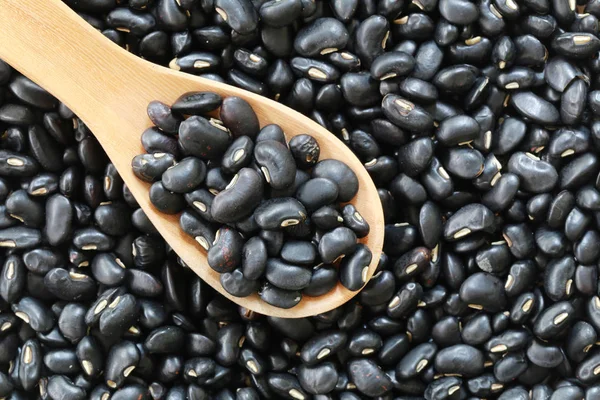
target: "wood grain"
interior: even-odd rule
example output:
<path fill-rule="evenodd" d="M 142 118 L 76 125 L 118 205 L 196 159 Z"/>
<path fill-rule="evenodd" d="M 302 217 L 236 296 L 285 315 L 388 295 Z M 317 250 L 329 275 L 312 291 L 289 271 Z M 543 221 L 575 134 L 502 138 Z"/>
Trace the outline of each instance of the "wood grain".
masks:
<path fill-rule="evenodd" d="M 258 313 L 280 317 L 297 318 L 326 312 L 347 301 L 358 293 L 349 291 L 338 284 L 334 290 L 322 297 L 305 297 L 295 308 L 284 310 L 266 304 L 256 295 L 245 298 L 235 298 L 222 289 L 218 274 L 207 265 L 205 254 L 198 244 L 179 229 L 178 216 L 169 216 L 157 212 L 148 200 L 149 185 L 137 179 L 131 171 L 131 161 L 134 156 L 143 152 L 140 142 L 141 133 L 151 125 L 146 113 L 147 104 L 154 99 L 170 104 L 185 92 L 200 90 L 213 91 L 223 96 L 239 96 L 251 103 L 258 116 L 262 126 L 271 123 L 280 124 L 288 139 L 296 134 L 308 133 L 316 137 L 321 147 L 321 158 L 333 158 L 346 162 L 359 177 L 360 190 L 353 202 L 372 228 L 369 235 L 364 241 L 374 253 L 368 276 L 370 280 L 377 265 L 383 244 L 384 228 L 383 212 L 375 186 L 359 160 L 340 140 L 312 120 L 276 102 L 238 88 L 178 72 L 147 62 L 116 46 L 82 19 L 59 0 L 0 0 L 0 57 L 22 73 L 46 89 L 73 110 L 88 126 L 95 135 L 140 205 L 163 237 L 192 270 L 223 295 L 235 302 Z"/>

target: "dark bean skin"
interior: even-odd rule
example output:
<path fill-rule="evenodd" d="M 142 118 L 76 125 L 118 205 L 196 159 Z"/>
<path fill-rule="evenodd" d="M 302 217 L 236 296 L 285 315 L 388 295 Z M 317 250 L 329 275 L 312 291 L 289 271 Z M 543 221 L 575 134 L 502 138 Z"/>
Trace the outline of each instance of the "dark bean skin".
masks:
<path fill-rule="evenodd" d="M 460 294 L 462 300 L 473 308 L 478 309 L 484 309 L 492 311 L 496 311 L 504 305 L 506 300 L 503 288 L 502 282 L 490 274 L 482 273 L 476 273 L 470 277 L 461 285 Z"/>
<path fill-rule="evenodd" d="M 152 182 L 158 180 L 167 169 L 175 164 L 175 160 L 173 155 L 164 153 L 155 153 L 153 154 L 145 154 L 136 156 L 132 161 L 132 168 L 136 177 L 137 177 L 148 182 Z"/>
<path fill-rule="evenodd" d="M 285 263 L 284 261 L 276 259 L 269 259 L 266 266 L 265 275 L 266 279 L 273 285 L 281 289 L 289 290 L 291 291 L 304 289 L 310 282 L 312 274 L 310 270 L 303 267 Z"/>
<path fill-rule="evenodd" d="M 150 200 L 155 207 L 160 211 L 167 214 L 178 214 L 185 206 L 185 201 L 182 195 L 171 192 L 160 182 L 155 182 L 151 187 L 149 192 Z"/>
<path fill-rule="evenodd" d="M 424 370 L 433 360 L 433 358 L 437 350 L 437 346 L 432 343 L 424 343 L 415 347 L 403 357 L 396 367 L 396 379 L 408 379 L 416 376 Z"/>
<path fill-rule="evenodd" d="M 283 197 L 285 198 L 272 199 L 262 203 L 256 210 L 254 216 L 256 221 L 260 228 L 267 230 L 271 230 L 280 229 L 284 227 L 296 225 L 300 223 L 306 218 L 307 212 L 306 208 L 296 199 Z"/>
<path fill-rule="evenodd" d="M 202 183 L 206 175 L 206 166 L 200 159 L 192 157 L 187 157 L 165 171 L 161 178 L 164 187 L 168 190 L 175 193 L 185 193 L 190 192 Z"/>
<path fill-rule="evenodd" d="M 358 244 L 355 252 L 351 256 L 344 258 L 340 266 L 340 282 L 348 289 L 354 291 L 360 289 L 365 284 L 368 270 L 372 257 L 370 250 L 362 244 Z"/>
<path fill-rule="evenodd" d="M 346 256 L 351 254 L 355 251 L 356 245 L 356 234 L 351 230 L 345 227 L 339 227 L 324 235 L 319 243 L 318 248 L 322 261 L 326 263 L 330 263 L 342 256 Z"/>
<path fill-rule="evenodd" d="M 254 170 L 249 168 L 242 168 L 236 176 L 232 180 L 226 189 L 218 194 L 214 199 L 211 205 L 210 211 L 212 218 L 220 222 L 233 222 L 238 221 L 252 213 L 262 199 L 263 193 L 263 181 L 259 174 Z"/>
<path fill-rule="evenodd" d="M 433 127 L 433 121 L 431 115 L 419 106 L 397 95 L 389 94 L 383 98 L 382 106 L 384 113 L 389 120 L 401 128 L 411 131 L 430 131 Z"/>
<path fill-rule="evenodd" d="M 403 76 L 411 72 L 414 67 L 415 63 L 414 57 L 411 55 L 401 51 L 392 51 L 377 56 L 372 62 L 370 70 L 371 74 L 374 78 L 382 81 L 400 76 Z"/>
<path fill-rule="evenodd" d="M 349 37 L 348 31 L 338 20 L 331 18 L 319 18 L 298 33 L 294 42 L 294 48 L 301 55 L 310 57 L 318 55 L 331 53 L 345 47 Z"/>
<path fill-rule="evenodd" d="M 273 305 L 280 308 L 288 309 L 293 307 L 299 303 L 302 298 L 301 292 L 295 291 L 291 291 L 280 289 L 272 285 L 266 284 L 259 292 L 261 299 L 269 304 Z"/>
<path fill-rule="evenodd" d="M 221 228 L 217 233 L 215 241 L 210 249 L 208 253 L 208 264 L 216 271 L 222 273 L 232 271 L 240 265 L 242 257 L 242 250 L 244 242 L 240 234 L 235 230 L 228 228 Z"/>
<path fill-rule="evenodd" d="M 292 183 L 294 179 L 296 169 L 292 154 L 285 146 L 278 142 L 271 140 L 257 142 L 254 151 L 254 156 L 263 173 L 268 184 L 275 189 L 281 189 Z"/>
<path fill-rule="evenodd" d="M 234 137 L 247 136 L 253 139 L 256 137 L 260 129 L 258 119 L 251 107 L 246 101 L 238 97 L 227 97 L 222 103 L 219 115 L 224 124 L 231 132 Z"/>
<path fill-rule="evenodd" d="M 23 344 L 22 351 L 19 358 L 18 366 L 15 367 L 17 372 L 20 383 L 24 390 L 31 390 L 36 386 L 42 374 L 43 363 L 42 354 L 42 349 L 40 343 L 35 339 L 30 339 Z"/>
<path fill-rule="evenodd" d="M 26 282 L 26 272 L 25 265 L 21 257 L 11 255 L 5 260 L 1 271 L 0 272 L 0 297 L 4 299 L 7 302 L 12 303 L 18 300 L 23 294 Z"/>
<path fill-rule="evenodd" d="M 171 107 L 171 110 L 179 114 L 192 115 L 202 115 L 215 110 L 221 105 L 222 99 L 220 95 L 210 92 L 189 92 L 179 97 Z"/>
<path fill-rule="evenodd" d="M 182 122 L 179 128 L 179 145 L 184 153 L 190 155 L 205 159 L 213 159 L 221 157 L 229 145 L 230 139 L 228 130 L 217 120 L 212 119 L 208 120 L 199 116 L 193 116 Z"/>

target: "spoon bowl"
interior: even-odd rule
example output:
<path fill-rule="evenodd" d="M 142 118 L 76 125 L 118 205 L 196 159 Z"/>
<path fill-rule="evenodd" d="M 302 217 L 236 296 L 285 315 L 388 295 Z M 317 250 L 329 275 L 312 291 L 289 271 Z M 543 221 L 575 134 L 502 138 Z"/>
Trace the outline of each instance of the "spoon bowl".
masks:
<path fill-rule="evenodd" d="M 304 296 L 300 303 L 291 309 L 282 309 L 267 304 L 255 294 L 242 298 L 232 296 L 221 287 L 218 273 L 208 266 L 205 251 L 179 227 L 179 215 L 168 215 L 158 212 L 149 201 L 148 193 L 150 185 L 139 180 L 132 172 L 131 161 L 135 156 L 144 152 L 140 140 L 143 131 L 153 125 L 145 112 L 149 103 L 155 99 L 170 105 L 184 93 L 192 91 L 213 91 L 224 97 L 237 96 L 249 102 L 258 116 L 261 126 L 272 123 L 277 124 L 283 129 L 288 140 L 295 135 L 307 133 L 315 137 L 321 146 L 321 159 L 337 159 L 347 164 L 358 176 L 360 190 L 352 202 L 371 226 L 370 234 L 360 241 L 369 247 L 373 255 L 367 276 L 367 282 L 376 270 L 382 249 L 384 233 L 383 211 L 376 188 L 362 164 L 346 145 L 320 125 L 299 113 L 275 101 L 232 86 L 165 68 L 140 59 L 113 43 L 58 0 L 0 0 L 0 58 L 51 93 L 82 119 L 95 135 L 140 206 L 165 240 L 189 267 L 206 282 L 223 295 L 239 305 L 258 313 L 277 317 L 298 318 L 322 313 L 340 306 L 358 293 L 347 290 L 339 282 L 333 290 L 320 297 Z M 75 44 L 71 38 L 79 38 Z"/>

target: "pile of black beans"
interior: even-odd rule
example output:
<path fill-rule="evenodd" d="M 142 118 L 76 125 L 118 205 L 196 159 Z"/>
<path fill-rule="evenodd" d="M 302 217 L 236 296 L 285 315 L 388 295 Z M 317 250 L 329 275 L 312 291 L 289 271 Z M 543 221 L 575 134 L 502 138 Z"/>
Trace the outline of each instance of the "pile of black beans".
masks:
<path fill-rule="evenodd" d="M 85 125 L 65 107 L 28 80 L 0 64 L 0 231 L 2 267 L 0 274 L 0 398 L 15 399 L 317 399 L 420 399 L 587 400 L 600 398 L 600 302 L 598 280 L 600 213 L 600 81 L 599 0 L 318 0 L 67 0 L 87 21 L 124 48 L 153 62 L 216 79 L 274 98 L 312 117 L 346 142 L 364 164 L 379 189 L 386 220 L 385 246 L 376 274 L 356 298 L 331 312 L 296 320 L 265 317 L 243 309 L 222 298 L 183 265 L 158 236 Z"/>
<path fill-rule="evenodd" d="M 302 134 L 293 137 L 288 143 L 281 127 L 273 123 L 260 128 L 258 117 L 248 102 L 238 97 L 223 98 L 214 92 L 191 92 L 183 95 L 171 106 L 158 101 L 150 102 L 147 113 L 154 125 L 142 133 L 141 141 L 146 153 L 136 156 L 132 162 L 133 173 L 139 178 L 152 184 L 149 191 L 150 202 L 162 213 L 180 214 L 180 227 L 206 251 L 209 266 L 220 274 L 221 285 L 230 294 L 237 297 L 245 297 L 257 292 L 266 303 L 282 308 L 292 308 L 300 302 L 303 296 L 321 296 L 331 291 L 339 281 L 348 289 L 355 291 L 363 287 L 367 280 L 372 254 L 366 245 L 357 243 L 357 238 L 363 238 L 369 234 L 369 224 L 350 202 L 359 190 L 358 178 L 348 165 L 335 159 L 320 159 L 320 146 L 313 136 Z M 218 111 L 219 119 L 209 117 Z"/>

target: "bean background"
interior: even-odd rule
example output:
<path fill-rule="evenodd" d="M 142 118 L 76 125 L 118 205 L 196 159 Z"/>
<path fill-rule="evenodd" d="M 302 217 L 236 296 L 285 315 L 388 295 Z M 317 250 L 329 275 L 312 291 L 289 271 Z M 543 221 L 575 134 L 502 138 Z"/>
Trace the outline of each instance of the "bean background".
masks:
<path fill-rule="evenodd" d="M 339 399 L 590 399 L 600 399 L 600 353 L 596 344 L 600 323 L 598 281 L 600 188 L 599 173 L 600 117 L 598 17 L 600 2 L 568 0 L 343 0 L 323 1 L 301 0 L 66 0 L 67 4 L 117 44 L 152 62 L 226 82 L 278 100 L 307 115 L 341 138 L 360 157 L 378 187 L 386 218 L 386 240 L 379 272 L 356 299 L 333 311 L 310 318 L 290 320 L 260 316 L 226 301 L 179 263 L 140 210 L 91 133 L 75 115 L 33 83 L 0 62 L 0 123 L 5 132 L 0 139 L 0 245 L 3 249 L 0 276 L 0 398 L 15 399 Z"/>

